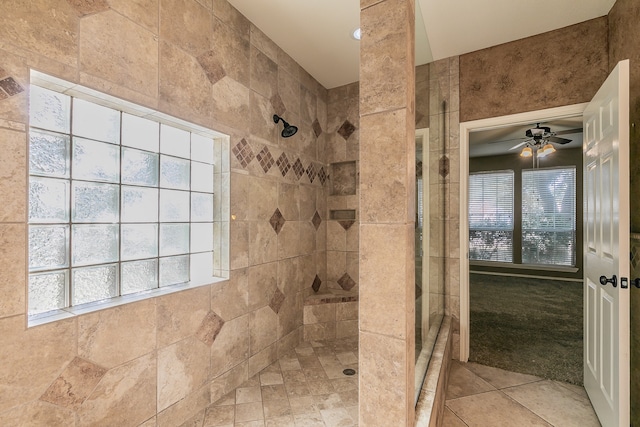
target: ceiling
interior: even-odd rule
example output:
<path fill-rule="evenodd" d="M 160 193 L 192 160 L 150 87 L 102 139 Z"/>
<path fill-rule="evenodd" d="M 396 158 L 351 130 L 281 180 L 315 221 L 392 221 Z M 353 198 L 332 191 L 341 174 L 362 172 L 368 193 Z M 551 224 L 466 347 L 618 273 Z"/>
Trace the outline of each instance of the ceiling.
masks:
<path fill-rule="evenodd" d="M 416 0 L 416 64 L 420 65 L 436 60 L 466 53 L 564 27 L 607 14 L 616 0 Z M 352 31 L 359 26 L 360 0 L 227 0 L 295 60 L 325 87 L 329 89 L 351 83 L 359 80 L 359 42 L 351 38 Z"/>
<path fill-rule="evenodd" d="M 516 124 L 479 131 L 470 132 L 469 137 L 469 157 L 483 157 L 515 153 L 519 153 L 523 147 L 521 143 L 530 139 L 525 136 L 525 132 L 529 129 L 536 127 L 537 123 L 525 123 L 523 124 Z M 571 142 L 566 144 L 553 144 L 556 149 L 580 148 L 582 145 L 583 134 L 582 129 L 582 116 L 572 117 L 552 120 L 539 123 L 541 127 L 549 127 L 551 132 L 558 133 L 558 137 L 571 140 Z"/>

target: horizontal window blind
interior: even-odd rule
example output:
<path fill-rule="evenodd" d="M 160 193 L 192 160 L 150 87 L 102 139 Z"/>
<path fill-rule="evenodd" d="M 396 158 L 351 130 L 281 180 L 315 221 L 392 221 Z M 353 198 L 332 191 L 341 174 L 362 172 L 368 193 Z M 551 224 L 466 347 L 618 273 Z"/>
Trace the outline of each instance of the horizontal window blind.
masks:
<path fill-rule="evenodd" d="M 470 259 L 491 261 L 512 262 L 513 256 L 514 192 L 514 171 L 497 171 L 495 172 L 471 174 L 469 178 L 469 209 Z"/>
<path fill-rule="evenodd" d="M 529 264 L 544 264 L 570 266 L 575 265 L 576 193 L 576 171 L 574 166 L 569 168 L 539 169 L 523 171 L 522 176 L 522 262 Z"/>

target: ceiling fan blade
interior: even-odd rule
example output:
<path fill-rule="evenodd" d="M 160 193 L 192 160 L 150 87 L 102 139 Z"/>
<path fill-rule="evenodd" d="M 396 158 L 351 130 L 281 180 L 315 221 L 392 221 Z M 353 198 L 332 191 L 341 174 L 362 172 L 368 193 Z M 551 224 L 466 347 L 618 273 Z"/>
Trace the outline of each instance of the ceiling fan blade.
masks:
<path fill-rule="evenodd" d="M 514 138 L 510 139 L 494 141 L 489 141 L 488 144 L 505 143 L 516 141 L 530 140 L 529 139 L 531 138 Z"/>
<path fill-rule="evenodd" d="M 559 144 L 566 144 L 572 141 L 571 139 L 561 138 L 553 136 L 552 136 L 547 139 L 550 141 Z"/>
<path fill-rule="evenodd" d="M 522 141 L 522 142 L 508 149 L 510 150 L 507 151 L 511 151 L 516 149 L 528 143 L 530 141 L 528 140 L 524 141 Z"/>
<path fill-rule="evenodd" d="M 574 128 L 576 129 L 571 129 L 555 132 L 553 133 L 556 135 L 573 134 L 577 133 L 581 133 L 583 132 L 583 128 Z"/>

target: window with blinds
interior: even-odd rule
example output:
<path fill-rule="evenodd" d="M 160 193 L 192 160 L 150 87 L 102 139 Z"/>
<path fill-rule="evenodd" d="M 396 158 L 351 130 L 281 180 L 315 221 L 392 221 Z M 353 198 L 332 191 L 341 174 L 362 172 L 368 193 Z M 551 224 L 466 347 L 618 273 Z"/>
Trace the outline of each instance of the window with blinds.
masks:
<path fill-rule="evenodd" d="M 471 174 L 469 178 L 469 258 L 473 260 L 512 262 L 513 257 L 514 197 L 514 172 L 510 170 Z"/>
<path fill-rule="evenodd" d="M 576 170 L 574 166 L 568 168 L 558 168 L 527 170 L 522 172 L 522 262 L 526 264 L 541 264 L 565 266 L 575 266 L 576 199 Z"/>

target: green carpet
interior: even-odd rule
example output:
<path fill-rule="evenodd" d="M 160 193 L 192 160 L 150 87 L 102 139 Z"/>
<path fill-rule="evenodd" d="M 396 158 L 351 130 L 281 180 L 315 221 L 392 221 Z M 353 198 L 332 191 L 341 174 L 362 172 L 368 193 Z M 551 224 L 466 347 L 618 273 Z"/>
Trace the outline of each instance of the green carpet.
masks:
<path fill-rule="evenodd" d="M 540 377 L 579 385 L 583 385 L 583 306 L 582 283 L 540 279 L 470 274 L 470 361 L 511 371 L 535 375 Z"/>

